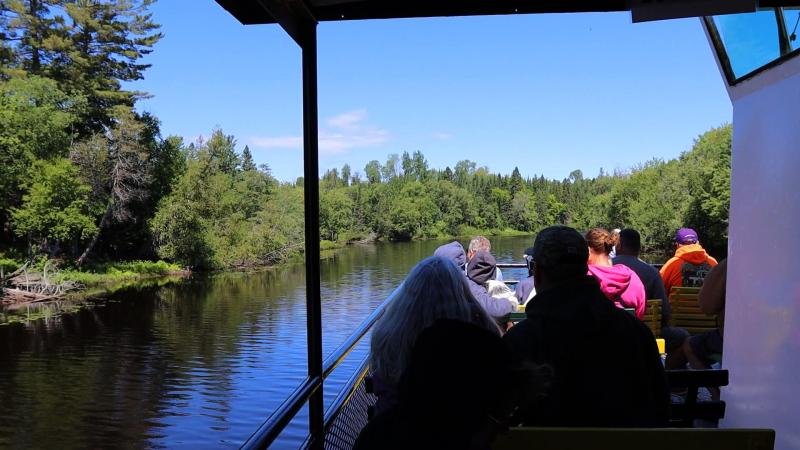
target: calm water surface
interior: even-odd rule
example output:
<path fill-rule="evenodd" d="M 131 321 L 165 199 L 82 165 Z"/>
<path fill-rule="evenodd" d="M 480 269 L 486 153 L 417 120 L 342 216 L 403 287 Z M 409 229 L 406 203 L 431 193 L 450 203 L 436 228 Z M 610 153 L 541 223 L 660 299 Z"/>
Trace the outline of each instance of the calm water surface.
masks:
<path fill-rule="evenodd" d="M 0 448 L 237 448 L 306 377 L 305 283 L 302 264 L 256 273 L 234 273 L 194 277 L 179 284 L 121 291 L 98 300 L 96 306 L 46 321 L 0 326 Z M 431 253 L 444 241 L 406 242 L 349 247 L 322 264 L 323 332 L 324 355 L 329 355 L 400 282 L 414 264 Z M 368 351 L 364 341 L 325 383 L 325 400 L 330 403 Z M 500 262 L 522 262 L 522 251 L 532 244 L 532 237 L 493 238 L 493 251 Z M 305 411 L 288 427 L 275 448 L 295 448 L 303 441 L 307 424 Z M 505 270 L 506 279 L 518 279 L 520 271 Z"/>

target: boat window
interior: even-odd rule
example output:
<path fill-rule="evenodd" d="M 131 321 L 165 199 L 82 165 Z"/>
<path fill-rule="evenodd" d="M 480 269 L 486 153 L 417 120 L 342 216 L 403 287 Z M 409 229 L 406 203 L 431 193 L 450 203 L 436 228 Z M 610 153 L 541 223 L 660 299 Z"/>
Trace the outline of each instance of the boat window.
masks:
<path fill-rule="evenodd" d="M 753 13 L 731 14 L 704 18 L 729 83 L 735 84 L 776 63 L 794 56 L 800 53 L 800 7 L 763 8 Z"/>
<path fill-rule="evenodd" d="M 714 16 L 713 20 L 727 55 L 734 78 L 738 79 L 777 59 L 781 56 L 778 26 L 774 9 L 769 9 L 751 13 Z"/>
<path fill-rule="evenodd" d="M 787 7 L 783 9 L 783 17 L 791 51 L 797 50 L 800 46 L 800 38 L 798 38 L 798 32 L 800 32 L 800 7 Z"/>

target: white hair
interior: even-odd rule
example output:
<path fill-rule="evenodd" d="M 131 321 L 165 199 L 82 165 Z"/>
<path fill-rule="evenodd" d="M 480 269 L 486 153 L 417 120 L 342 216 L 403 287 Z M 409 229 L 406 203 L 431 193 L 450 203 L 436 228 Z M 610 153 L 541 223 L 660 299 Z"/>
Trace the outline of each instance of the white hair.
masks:
<path fill-rule="evenodd" d="M 464 274 L 449 260 L 439 257 L 429 257 L 417 264 L 411 271 L 401 286 L 396 296 L 376 325 L 371 336 L 370 365 L 372 373 L 380 378 L 383 384 L 394 387 L 405 369 L 413 346 L 420 333 L 439 319 L 452 319 L 474 324 L 498 334 L 500 330 L 494 320 L 490 318 L 470 292 Z"/>
<path fill-rule="evenodd" d="M 491 252 L 491 244 L 489 240 L 485 237 L 481 236 L 477 236 L 472 238 L 469 244 L 468 251 L 473 253 L 478 251 L 482 251 Z"/>

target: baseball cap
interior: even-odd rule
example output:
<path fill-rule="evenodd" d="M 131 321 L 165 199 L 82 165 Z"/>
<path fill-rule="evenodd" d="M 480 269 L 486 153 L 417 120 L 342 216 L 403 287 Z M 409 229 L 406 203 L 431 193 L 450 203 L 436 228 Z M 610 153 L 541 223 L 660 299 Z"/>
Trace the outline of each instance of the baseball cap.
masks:
<path fill-rule="evenodd" d="M 696 231 L 690 228 L 680 228 L 676 233 L 675 237 L 675 241 L 681 244 L 693 244 L 698 242 L 698 239 Z"/>
<path fill-rule="evenodd" d="M 526 250 L 526 254 L 531 254 L 537 266 L 547 270 L 572 269 L 577 273 L 581 271 L 585 274 L 588 257 L 588 246 L 584 237 L 574 229 L 566 226 L 552 226 L 540 231 L 535 240 L 533 247 Z"/>

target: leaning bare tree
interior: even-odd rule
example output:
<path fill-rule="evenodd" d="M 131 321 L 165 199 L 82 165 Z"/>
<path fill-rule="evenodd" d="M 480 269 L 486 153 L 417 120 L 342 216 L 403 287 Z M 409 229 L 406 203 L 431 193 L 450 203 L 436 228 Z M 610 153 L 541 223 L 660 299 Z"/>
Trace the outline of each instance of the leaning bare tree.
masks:
<path fill-rule="evenodd" d="M 147 161 L 148 153 L 142 142 L 144 127 L 131 112 L 127 111 L 119 115 L 114 126 L 105 133 L 96 135 L 87 141 L 74 145 L 70 153 L 71 160 L 81 167 L 82 175 L 92 187 L 94 197 L 99 205 L 104 205 L 105 209 L 98 225 L 99 229 L 75 263 L 79 267 L 86 261 L 105 229 L 114 222 L 126 222 L 134 216 L 130 205 L 136 201 L 144 199 L 147 194 L 146 188 L 149 182 L 148 166 Z"/>

